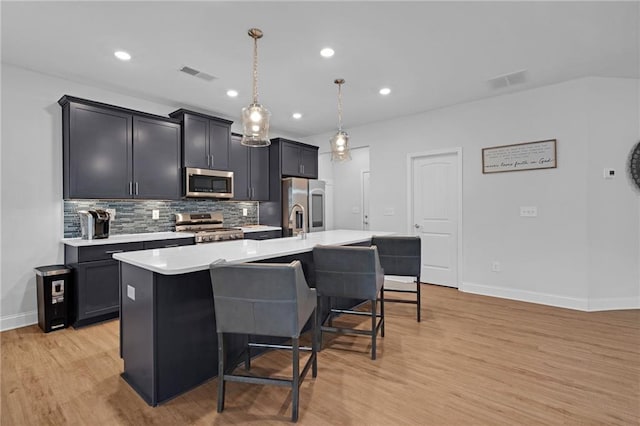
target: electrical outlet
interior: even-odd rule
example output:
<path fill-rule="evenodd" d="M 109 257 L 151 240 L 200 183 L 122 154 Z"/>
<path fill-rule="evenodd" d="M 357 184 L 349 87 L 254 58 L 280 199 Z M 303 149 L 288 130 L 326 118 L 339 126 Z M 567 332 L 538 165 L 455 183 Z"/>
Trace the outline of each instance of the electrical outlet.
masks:
<path fill-rule="evenodd" d="M 520 209 L 520 216 L 523 217 L 537 217 L 537 206 L 521 206 Z"/>
<path fill-rule="evenodd" d="M 153 209 L 152 212 L 152 219 L 154 220 L 158 220 L 159 218 L 159 210 L 157 209 Z"/>
<path fill-rule="evenodd" d="M 500 272 L 501 270 L 501 266 L 499 261 L 493 261 L 492 263 L 491 270 L 494 272 Z"/>
<path fill-rule="evenodd" d="M 248 214 L 248 209 L 246 208 L 242 208 L 242 214 L 243 216 L 247 216 Z"/>
<path fill-rule="evenodd" d="M 111 221 L 112 220 L 114 220 L 116 216 L 116 209 L 112 208 L 110 208 L 105 210 L 109 213 Z"/>

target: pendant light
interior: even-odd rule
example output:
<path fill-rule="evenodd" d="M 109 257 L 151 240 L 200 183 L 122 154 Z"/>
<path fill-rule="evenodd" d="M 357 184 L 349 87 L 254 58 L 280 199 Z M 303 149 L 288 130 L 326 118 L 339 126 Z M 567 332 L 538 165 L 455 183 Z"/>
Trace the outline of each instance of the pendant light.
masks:
<path fill-rule="evenodd" d="M 251 147 L 265 147 L 271 144 L 268 133 L 269 129 L 269 121 L 271 113 L 262 105 L 258 103 L 258 91 L 257 87 L 258 73 L 258 53 L 257 40 L 263 36 L 262 30 L 255 28 L 248 30 L 248 35 L 254 39 L 253 68 L 253 100 L 250 105 L 242 109 L 242 116 L 243 136 L 241 140 L 241 144 Z"/>
<path fill-rule="evenodd" d="M 350 150 L 348 144 L 349 140 L 349 136 L 346 132 L 342 130 L 342 103 L 341 86 L 345 83 L 345 79 L 337 79 L 333 82 L 338 85 L 338 132 L 330 139 L 331 149 L 331 161 L 346 161 L 351 160 Z"/>

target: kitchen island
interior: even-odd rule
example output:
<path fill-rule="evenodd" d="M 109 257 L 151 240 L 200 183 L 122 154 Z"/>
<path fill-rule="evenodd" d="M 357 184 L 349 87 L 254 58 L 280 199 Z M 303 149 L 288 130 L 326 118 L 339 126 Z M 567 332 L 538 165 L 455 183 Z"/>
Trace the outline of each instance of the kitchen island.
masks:
<path fill-rule="evenodd" d="M 217 375 L 217 338 L 209 269 L 210 263 L 221 258 L 231 263 L 262 261 L 285 263 L 296 259 L 301 261 L 309 285 L 314 286 L 312 251 L 316 245 L 369 245 L 372 235 L 389 235 L 389 232 L 335 230 L 308 234 L 306 240 L 296 237 L 267 240 L 241 240 L 114 254 L 114 258 L 120 261 L 121 321 L 121 354 L 124 361 L 123 377 L 147 403 L 154 406 L 184 393 Z M 227 357 L 232 361 L 241 351 L 244 344 L 244 336 L 229 336 Z"/>

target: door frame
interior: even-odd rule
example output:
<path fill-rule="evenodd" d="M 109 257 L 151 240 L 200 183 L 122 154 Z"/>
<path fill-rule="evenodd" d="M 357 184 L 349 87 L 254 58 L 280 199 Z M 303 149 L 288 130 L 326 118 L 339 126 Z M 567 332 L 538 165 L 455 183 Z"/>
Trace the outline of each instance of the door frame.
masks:
<path fill-rule="evenodd" d="M 413 162 L 416 158 L 425 157 L 432 157 L 449 154 L 455 154 L 457 159 L 457 179 L 458 184 L 457 193 L 458 203 L 457 226 L 457 275 L 457 289 L 461 288 L 463 268 L 463 252 L 462 245 L 463 225 L 462 221 L 463 201 L 463 192 L 462 147 L 446 148 L 407 154 L 407 199 L 407 235 L 413 235 L 413 192 Z"/>
<path fill-rule="evenodd" d="M 365 230 L 365 222 L 365 201 L 364 196 L 365 198 L 364 183 L 364 177 L 366 173 L 368 173 L 370 179 L 370 171 L 371 170 L 367 169 L 365 170 L 361 170 L 360 177 L 361 177 L 360 181 L 361 199 L 361 209 L 362 207 L 361 216 L 361 220 L 362 218 L 361 225 L 363 230 Z M 370 209 L 370 189 L 369 191 L 369 211 Z M 369 213 L 369 220 L 371 215 Z"/>

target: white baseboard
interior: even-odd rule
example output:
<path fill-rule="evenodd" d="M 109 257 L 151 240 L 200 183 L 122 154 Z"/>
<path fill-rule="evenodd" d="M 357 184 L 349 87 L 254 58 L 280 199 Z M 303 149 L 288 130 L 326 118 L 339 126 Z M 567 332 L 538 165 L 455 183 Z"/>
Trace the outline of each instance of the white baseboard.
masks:
<path fill-rule="evenodd" d="M 573 298 L 544 293 L 533 292 L 524 290 L 510 289 L 465 282 L 463 282 L 459 290 L 464 292 L 507 299 L 540 304 L 578 310 L 587 311 L 589 306 L 587 299 Z"/>
<path fill-rule="evenodd" d="M 544 293 L 533 292 L 522 290 L 509 289 L 484 285 L 474 283 L 464 282 L 460 288 L 460 291 L 476 294 L 526 302 L 535 303 L 577 310 L 584 311 L 598 311 L 615 310 L 640 309 L 640 298 L 609 298 L 593 299 L 573 298 Z"/>
<path fill-rule="evenodd" d="M 640 309 L 640 297 L 635 298 L 631 297 L 632 298 L 611 298 L 589 299 L 589 303 L 588 310 L 591 311 L 622 310 L 635 309 Z"/>
<path fill-rule="evenodd" d="M 5 331 L 26 326 L 32 325 L 38 323 L 38 315 L 37 311 L 28 312 L 0 317 L 0 331 Z"/>

